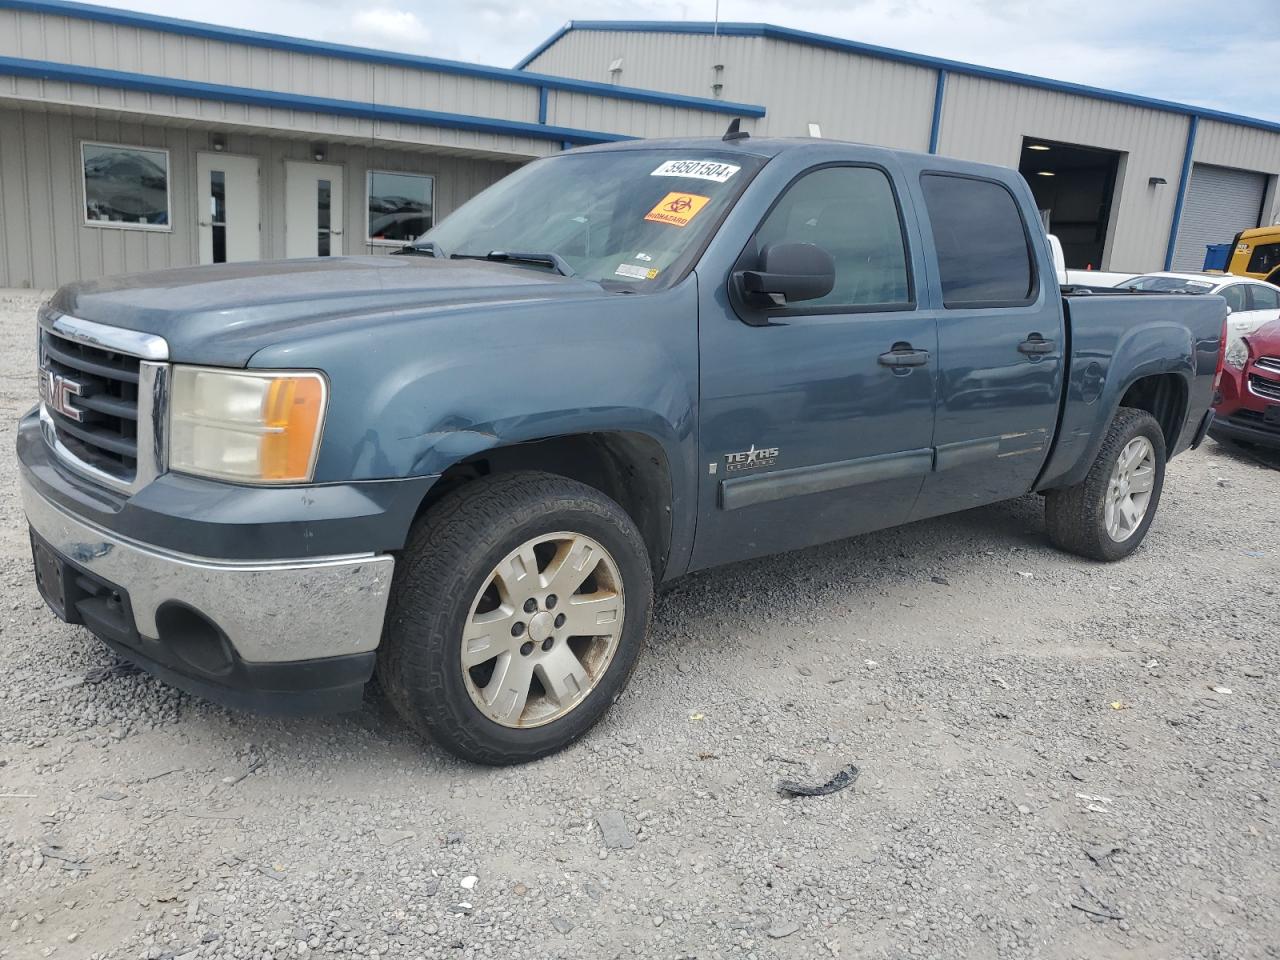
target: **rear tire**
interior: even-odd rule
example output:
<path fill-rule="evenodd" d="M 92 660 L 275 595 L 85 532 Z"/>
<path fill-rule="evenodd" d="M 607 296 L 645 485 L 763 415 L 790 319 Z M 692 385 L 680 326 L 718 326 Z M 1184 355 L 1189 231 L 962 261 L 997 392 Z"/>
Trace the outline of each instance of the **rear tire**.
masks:
<path fill-rule="evenodd" d="M 618 504 L 590 486 L 551 474 L 526 472 L 479 479 L 445 496 L 415 524 L 396 569 L 376 673 L 391 703 L 409 724 L 461 758 L 482 764 L 507 765 L 531 761 L 564 748 L 591 728 L 621 694 L 638 658 L 652 606 L 652 573 L 647 549 L 634 523 Z"/>
<path fill-rule="evenodd" d="M 1113 420 L 1090 471 L 1082 482 L 1069 488 L 1049 491 L 1044 502 L 1049 540 L 1060 549 L 1099 561 L 1116 561 L 1133 553 L 1144 539 L 1157 511 L 1165 474 L 1166 454 L 1164 435 L 1157 421 L 1146 411 L 1121 406 Z"/>

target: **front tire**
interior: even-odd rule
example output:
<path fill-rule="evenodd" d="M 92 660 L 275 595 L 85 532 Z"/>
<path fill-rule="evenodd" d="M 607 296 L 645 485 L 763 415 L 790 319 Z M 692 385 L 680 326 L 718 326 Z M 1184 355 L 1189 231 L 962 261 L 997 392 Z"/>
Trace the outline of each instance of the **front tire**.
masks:
<path fill-rule="evenodd" d="M 528 762 L 564 748 L 592 727 L 620 695 L 636 662 L 648 625 L 653 590 L 648 551 L 634 523 L 619 505 L 592 487 L 547 473 L 515 473 L 475 481 L 445 496 L 414 526 L 396 570 L 378 666 L 379 679 L 395 709 L 414 727 L 459 757 L 479 763 L 504 765 Z"/>
<path fill-rule="evenodd" d="M 1047 529 L 1050 541 L 1060 549 L 1100 561 L 1116 561 L 1133 553 L 1142 542 L 1155 516 L 1163 486 L 1166 461 L 1165 437 L 1157 421 L 1146 411 L 1121 406 L 1113 420 L 1095 460 L 1084 481 L 1072 487 L 1048 492 L 1045 503 Z"/>

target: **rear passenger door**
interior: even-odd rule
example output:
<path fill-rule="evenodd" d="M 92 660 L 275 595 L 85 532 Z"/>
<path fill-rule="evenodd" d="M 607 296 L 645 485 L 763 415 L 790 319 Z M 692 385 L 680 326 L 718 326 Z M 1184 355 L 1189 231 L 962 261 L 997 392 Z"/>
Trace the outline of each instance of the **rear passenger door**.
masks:
<path fill-rule="evenodd" d="M 934 430 L 935 470 L 926 480 L 912 518 L 931 516 L 1022 495 L 1030 490 L 1045 461 L 1055 430 L 1063 375 L 1064 339 L 1061 300 L 1052 277 L 1040 278 L 1026 207 L 1020 204 L 1009 186 L 999 181 L 954 173 L 926 172 L 919 178 L 925 217 L 936 255 L 934 296 L 938 309 L 938 404 Z"/>

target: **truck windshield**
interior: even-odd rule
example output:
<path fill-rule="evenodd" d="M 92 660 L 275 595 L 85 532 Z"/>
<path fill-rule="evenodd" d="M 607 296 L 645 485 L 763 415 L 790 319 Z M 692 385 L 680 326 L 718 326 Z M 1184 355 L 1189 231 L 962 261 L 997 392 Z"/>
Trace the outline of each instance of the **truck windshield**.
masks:
<path fill-rule="evenodd" d="M 494 252 L 510 255 L 492 258 L 544 270 L 554 268 L 554 257 L 580 277 L 636 292 L 658 289 L 678 278 L 704 245 L 714 227 L 764 161 L 758 157 L 728 152 L 648 149 L 566 154 L 533 162 L 477 195 L 414 243 L 437 256 L 483 257 Z"/>

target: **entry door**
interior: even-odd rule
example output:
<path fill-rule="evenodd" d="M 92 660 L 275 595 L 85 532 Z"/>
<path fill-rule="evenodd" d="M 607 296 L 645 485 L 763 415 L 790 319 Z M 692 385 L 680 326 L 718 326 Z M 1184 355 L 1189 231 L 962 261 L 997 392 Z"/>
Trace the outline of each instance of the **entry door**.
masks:
<path fill-rule="evenodd" d="M 343 168 L 337 165 L 295 161 L 287 161 L 286 166 L 286 256 L 290 258 L 338 256 L 343 253 Z"/>
<path fill-rule="evenodd" d="M 735 269 L 759 269 L 759 252 L 770 243 L 813 243 L 831 254 L 836 263 L 836 285 L 829 296 L 783 309 L 747 308 L 738 296 L 727 310 L 714 290 L 723 290 L 724 278 L 708 283 L 701 324 L 700 509 L 693 566 L 701 567 L 813 544 L 905 522 L 931 464 L 936 338 L 935 315 L 916 309 L 911 277 L 921 275 L 919 264 L 911 271 L 897 202 L 888 177 L 879 167 L 843 165 L 811 170 L 792 183 L 751 241 Z"/>
<path fill-rule="evenodd" d="M 199 257 L 201 264 L 260 260 L 259 164 L 257 158 L 200 152 L 197 156 Z"/>
<path fill-rule="evenodd" d="M 940 298 L 938 404 L 934 431 L 935 469 L 926 480 L 912 519 L 942 514 L 1018 496 L 1031 491 L 1047 457 L 1056 422 L 1063 374 L 1064 339 L 1062 309 L 1052 277 L 1038 278 L 1032 255 L 1030 227 L 1038 227 L 1029 195 L 1021 206 L 1006 184 L 967 176 L 926 173 L 920 180 L 937 257 Z"/>

